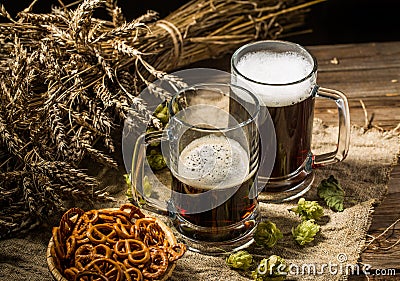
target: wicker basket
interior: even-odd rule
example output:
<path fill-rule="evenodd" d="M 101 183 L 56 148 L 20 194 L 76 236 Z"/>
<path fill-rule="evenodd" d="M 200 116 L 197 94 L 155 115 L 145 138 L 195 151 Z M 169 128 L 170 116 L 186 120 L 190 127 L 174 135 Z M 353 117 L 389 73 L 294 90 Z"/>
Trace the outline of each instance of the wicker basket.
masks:
<path fill-rule="evenodd" d="M 51 273 L 54 280 L 59 281 L 68 281 L 62 274 L 60 271 L 61 267 L 58 259 L 55 253 L 53 239 L 51 238 L 48 244 L 46 254 L 48 267 Z M 156 221 L 160 226 L 165 233 L 166 238 L 171 246 L 177 243 L 176 237 L 174 235 L 172 231 L 165 223 L 160 220 L 156 218 Z M 167 270 L 164 275 L 162 279 L 156 281 L 165 281 L 171 276 L 174 269 L 176 265 L 175 263 L 170 263 Z"/>

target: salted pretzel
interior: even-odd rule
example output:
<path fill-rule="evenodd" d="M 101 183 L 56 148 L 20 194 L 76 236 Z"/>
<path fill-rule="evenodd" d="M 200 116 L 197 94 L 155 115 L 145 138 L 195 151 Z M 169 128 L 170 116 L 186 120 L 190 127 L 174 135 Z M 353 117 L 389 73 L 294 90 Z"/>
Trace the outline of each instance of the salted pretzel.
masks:
<path fill-rule="evenodd" d="M 95 281 L 93 280 L 100 281 L 109 281 L 109 278 L 102 274 L 94 271 L 81 271 L 76 274 L 74 278 L 74 281 Z"/>
<path fill-rule="evenodd" d="M 108 281 L 109 280 L 121 281 L 124 280 L 124 274 L 122 271 L 121 267 L 118 262 L 112 259 L 108 258 L 99 258 L 97 259 L 96 259 L 91 262 L 86 266 L 84 271 L 90 271 L 95 272 L 106 277 Z"/>
<path fill-rule="evenodd" d="M 130 210 L 129 213 L 130 220 L 131 219 L 135 219 L 144 218 L 145 216 L 140 210 L 140 209 L 135 206 L 131 204 L 124 204 L 120 206 L 119 210 L 123 211 Z"/>
<path fill-rule="evenodd" d="M 151 265 L 145 268 L 144 268 L 142 273 L 145 278 L 153 279 L 157 279 L 161 277 L 166 271 L 168 266 L 168 258 L 166 254 L 162 249 L 155 247 L 150 247 Z"/>
<path fill-rule="evenodd" d="M 123 224 L 125 223 L 115 223 L 113 226 L 119 238 L 120 237 L 126 239 L 133 239 L 135 238 L 134 225 L 133 225 L 129 223 Z"/>
<path fill-rule="evenodd" d="M 165 243 L 168 242 L 165 238 L 165 234 L 160 225 L 155 222 L 151 223 L 149 223 L 146 228 L 145 233 L 141 236 L 144 236 L 143 240 L 146 244 L 148 246 L 166 246 Z"/>
<path fill-rule="evenodd" d="M 177 260 L 183 256 L 186 250 L 186 246 L 183 244 L 179 243 L 168 247 L 167 246 L 168 258 L 170 262 L 173 262 Z"/>
<path fill-rule="evenodd" d="M 63 240 L 70 235 L 79 217 L 85 213 L 83 209 L 77 208 L 72 208 L 63 214 L 63 215 L 60 221 L 59 227 L 60 229 L 60 233 L 61 237 Z"/>
<path fill-rule="evenodd" d="M 55 252 L 59 260 L 64 260 L 65 258 L 65 252 L 62 241 L 59 227 L 53 227 L 52 230 L 52 235 L 53 239 L 54 247 Z"/>
<path fill-rule="evenodd" d="M 115 244 L 117 242 L 116 235 L 117 234 L 112 224 L 108 223 L 104 223 L 102 224 L 98 224 L 90 226 L 87 232 L 87 236 L 91 242 L 98 244 L 106 243 L 107 242 L 111 244 Z"/>
<path fill-rule="evenodd" d="M 85 244 L 83 245 L 82 245 L 76 250 L 74 258 L 75 263 L 74 261 L 75 268 L 80 269 L 78 270 L 83 270 L 86 265 L 90 263 L 93 259 L 92 257 L 93 245 L 89 244 Z"/>
<path fill-rule="evenodd" d="M 99 211 L 97 210 L 92 210 L 85 212 L 83 216 L 82 217 L 85 223 L 88 223 L 95 224 L 99 218 Z"/>
<path fill-rule="evenodd" d="M 124 204 L 118 209 L 109 209 L 84 211 L 78 208 L 73 208 L 67 211 L 62 217 L 59 226 L 52 229 L 53 245 L 51 252 L 56 259 L 55 263 L 68 281 L 100 281 L 104 280 L 111 281 L 148 281 L 161 279 L 168 269 L 170 264 L 182 257 L 186 250 L 185 245 L 180 243 L 170 244 L 164 231 L 155 218 L 147 217 L 135 206 L 131 204 Z"/>
<path fill-rule="evenodd" d="M 143 275 L 139 268 L 133 267 L 131 267 L 125 270 L 125 275 L 128 275 L 131 280 L 134 281 L 142 281 L 143 279 Z"/>
<path fill-rule="evenodd" d="M 125 240 L 119 240 L 114 246 L 114 252 L 118 259 L 122 259 L 123 260 L 127 258 L 130 264 L 137 265 L 141 265 L 146 263 L 150 258 L 150 252 L 148 247 L 141 241 L 133 239 L 127 239 Z"/>

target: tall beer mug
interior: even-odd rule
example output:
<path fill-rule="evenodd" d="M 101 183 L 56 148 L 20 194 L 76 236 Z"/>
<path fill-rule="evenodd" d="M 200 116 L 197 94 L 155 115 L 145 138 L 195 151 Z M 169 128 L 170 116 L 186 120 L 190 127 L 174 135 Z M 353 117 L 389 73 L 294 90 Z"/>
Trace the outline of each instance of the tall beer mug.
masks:
<path fill-rule="evenodd" d="M 249 91 L 241 87 L 228 84 L 196 84 L 177 93 L 169 103 L 169 122 L 164 131 L 143 134 L 137 141 L 132 162 L 132 188 L 136 204 L 144 208 L 163 214 L 168 214 L 175 228 L 182 236 L 191 250 L 209 254 L 233 251 L 248 246 L 252 241 L 252 234 L 259 220 L 259 214 L 257 196 L 257 175 L 259 164 L 259 137 L 257 122 L 260 106 L 257 98 Z M 170 171 L 170 182 L 165 182 L 165 172 L 163 176 L 164 183 L 148 180 L 152 171 L 146 162 L 146 150 L 157 142 L 161 142 L 161 150 Z M 230 107 L 238 95 L 247 102 L 242 104 L 237 100 L 235 114 L 230 114 Z"/>
<path fill-rule="evenodd" d="M 300 196 L 309 190 L 314 179 L 313 168 L 335 163 L 344 160 L 348 152 L 350 133 L 350 118 L 347 100 L 345 95 L 339 91 L 319 87 L 316 82 L 317 74 L 317 60 L 303 47 L 294 43 L 275 40 L 268 40 L 251 43 L 241 47 L 232 55 L 231 64 L 232 83 L 249 89 L 259 98 L 261 106 L 260 114 L 261 126 L 260 124 L 261 139 L 265 138 L 262 132 L 270 130 L 265 128 L 263 119 L 272 120 L 276 135 L 276 153 L 275 162 L 271 175 L 269 172 L 263 176 L 263 167 L 260 168 L 260 185 L 265 188 L 258 198 L 262 201 L 273 202 L 279 202 L 291 200 Z M 336 150 L 320 155 L 314 155 L 311 150 L 315 98 L 322 98 L 333 100 L 337 105 L 339 121 L 339 130 Z M 263 157 L 270 157 L 267 153 L 263 153 Z M 262 118 L 268 114 L 268 118 Z"/>

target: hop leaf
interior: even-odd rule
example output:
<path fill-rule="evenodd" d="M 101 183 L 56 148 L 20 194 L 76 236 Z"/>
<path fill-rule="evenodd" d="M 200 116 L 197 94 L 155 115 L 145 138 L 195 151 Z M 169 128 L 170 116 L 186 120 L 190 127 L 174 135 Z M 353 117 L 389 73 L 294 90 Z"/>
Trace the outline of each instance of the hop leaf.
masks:
<path fill-rule="evenodd" d="M 226 260 L 227 265 L 232 268 L 238 269 L 245 270 L 249 269 L 253 261 L 253 256 L 246 251 L 242 250 L 235 253 L 232 253 Z"/>
<path fill-rule="evenodd" d="M 315 235 L 319 232 L 320 228 L 320 226 L 316 224 L 314 220 L 305 220 L 300 223 L 297 227 L 293 227 L 292 229 L 292 233 L 293 237 L 298 244 L 300 245 L 304 245 L 314 240 Z"/>
<path fill-rule="evenodd" d="M 325 201 L 328 207 L 335 211 L 339 211 L 340 212 L 344 210 L 344 206 L 343 205 L 345 193 L 344 191 L 339 184 L 338 180 L 333 177 L 335 176 L 332 175 L 327 179 L 322 180 L 320 184 L 317 188 L 318 196 Z"/>
<path fill-rule="evenodd" d="M 317 220 L 321 218 L 324 214 L 323 209 L 316 201 L 307 201 L 303 198 L 299 198 L 298 205 L 290 210 L 299 215 L 303 221 L 312 219 Z"/>
<path fill-rule="evenodd" d="M 271 248 L 277 243 L 278 239 L 284 238 L 281 232 L 277 227 L 276 224 L 270 221 L 264 221 L 259 223 L 253 236 L 254 239 L 257 245 L 264 246 L 270 248 Z"/>
<path fill-rule="evenodd" d="M 129 199 L 133 198 L 131 186 L 132 184 L 131 179 L 131 175 L 129 174 L 125 174 L 124 177 L 126 183 L 128 187 L 126 191 L 126 195 L 128 198 Z"/>
<path fill-rule="evenodd" d="M 258 281 L 282 281 L 286 279 L 287 273 L 289 269 L 287 265 L 285 260 L 279 256 L 275 255 L 271 255 L 269 258 L 261 260 L 256 270 L 252 272 L 252 276 L 253 280 Z"/>

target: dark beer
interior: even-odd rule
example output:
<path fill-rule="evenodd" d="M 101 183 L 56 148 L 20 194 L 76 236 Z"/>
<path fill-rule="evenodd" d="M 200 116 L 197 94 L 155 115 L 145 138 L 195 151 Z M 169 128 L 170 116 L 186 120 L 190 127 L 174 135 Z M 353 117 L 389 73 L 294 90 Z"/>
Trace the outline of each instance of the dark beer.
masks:
<path fill-rule="evenodd" d="M 310 97 L 300 102 L 292 105 L 277 107 L 267 107 L 276 130 L 276 158 L 274 167 L 271 174 L 272 178 L 291 174 L 297 170 L 308 159 L 311 148 L 311 139 L 314 111 L 314 97 Z M 261 130 L 264 130 L 262 123 Z"/>
<path fill-rule="evenodd" d="M 180 156 L 178 171 L 172 171 L 172 187 L 173 191 L 172 200 L 173 207 L 180 220 L 179 230 L 186 236 L 201 240 L 214 241 L 230 240 L 253 228 L 254 224 L 243 227 L 243 224 L 235 230 L 235 225 L 250 218 L 254 214 L 257 207 L 257 200 L 253 195 L 252 188 L 255 182 L 256 171 L 249 172 L 249 157 L 247 151 L 236 141 L 222 136 L 209 135 L 192 141 L 183 151 Z M 203 234 L 201 228 L 208 228 Z M 193 228 L 197 229 L 193 233 Z"/>
<path fill-rule="evenodd" d="M 274 165 L 270 174 L 265 176 L 269 191 L 279 191 L 292 188 L 303 181 L 307 175 L 311 159 L 311 141 L 314 111 L 314 94 L 315 77 L 312 73 L 314 67 L 306 58 L 299 54 L 291 52 L 278 53 L 266 51 L 247 52 L 237 61 L 236 70 L 240 72 L 242 76 L 235 75 L 233 83 L 250 89 L 257 95 L 261 102 L 259 130 L 261 135 L 263 156 L 262 163 L 268 162 L 267 158 L 271 157 L 271 153 L 275 153 Z M 275 140 L 271 140 L 271 129 L 275 129 Z M 235 109 L 233 105 L 230 110 L 234 113 Z M 274 141 L 275 146 L 267 146 Z M 261 164 L 261 175 L 264 164 Z M 263 180 L 260 177 L 261 185 Z"/>

